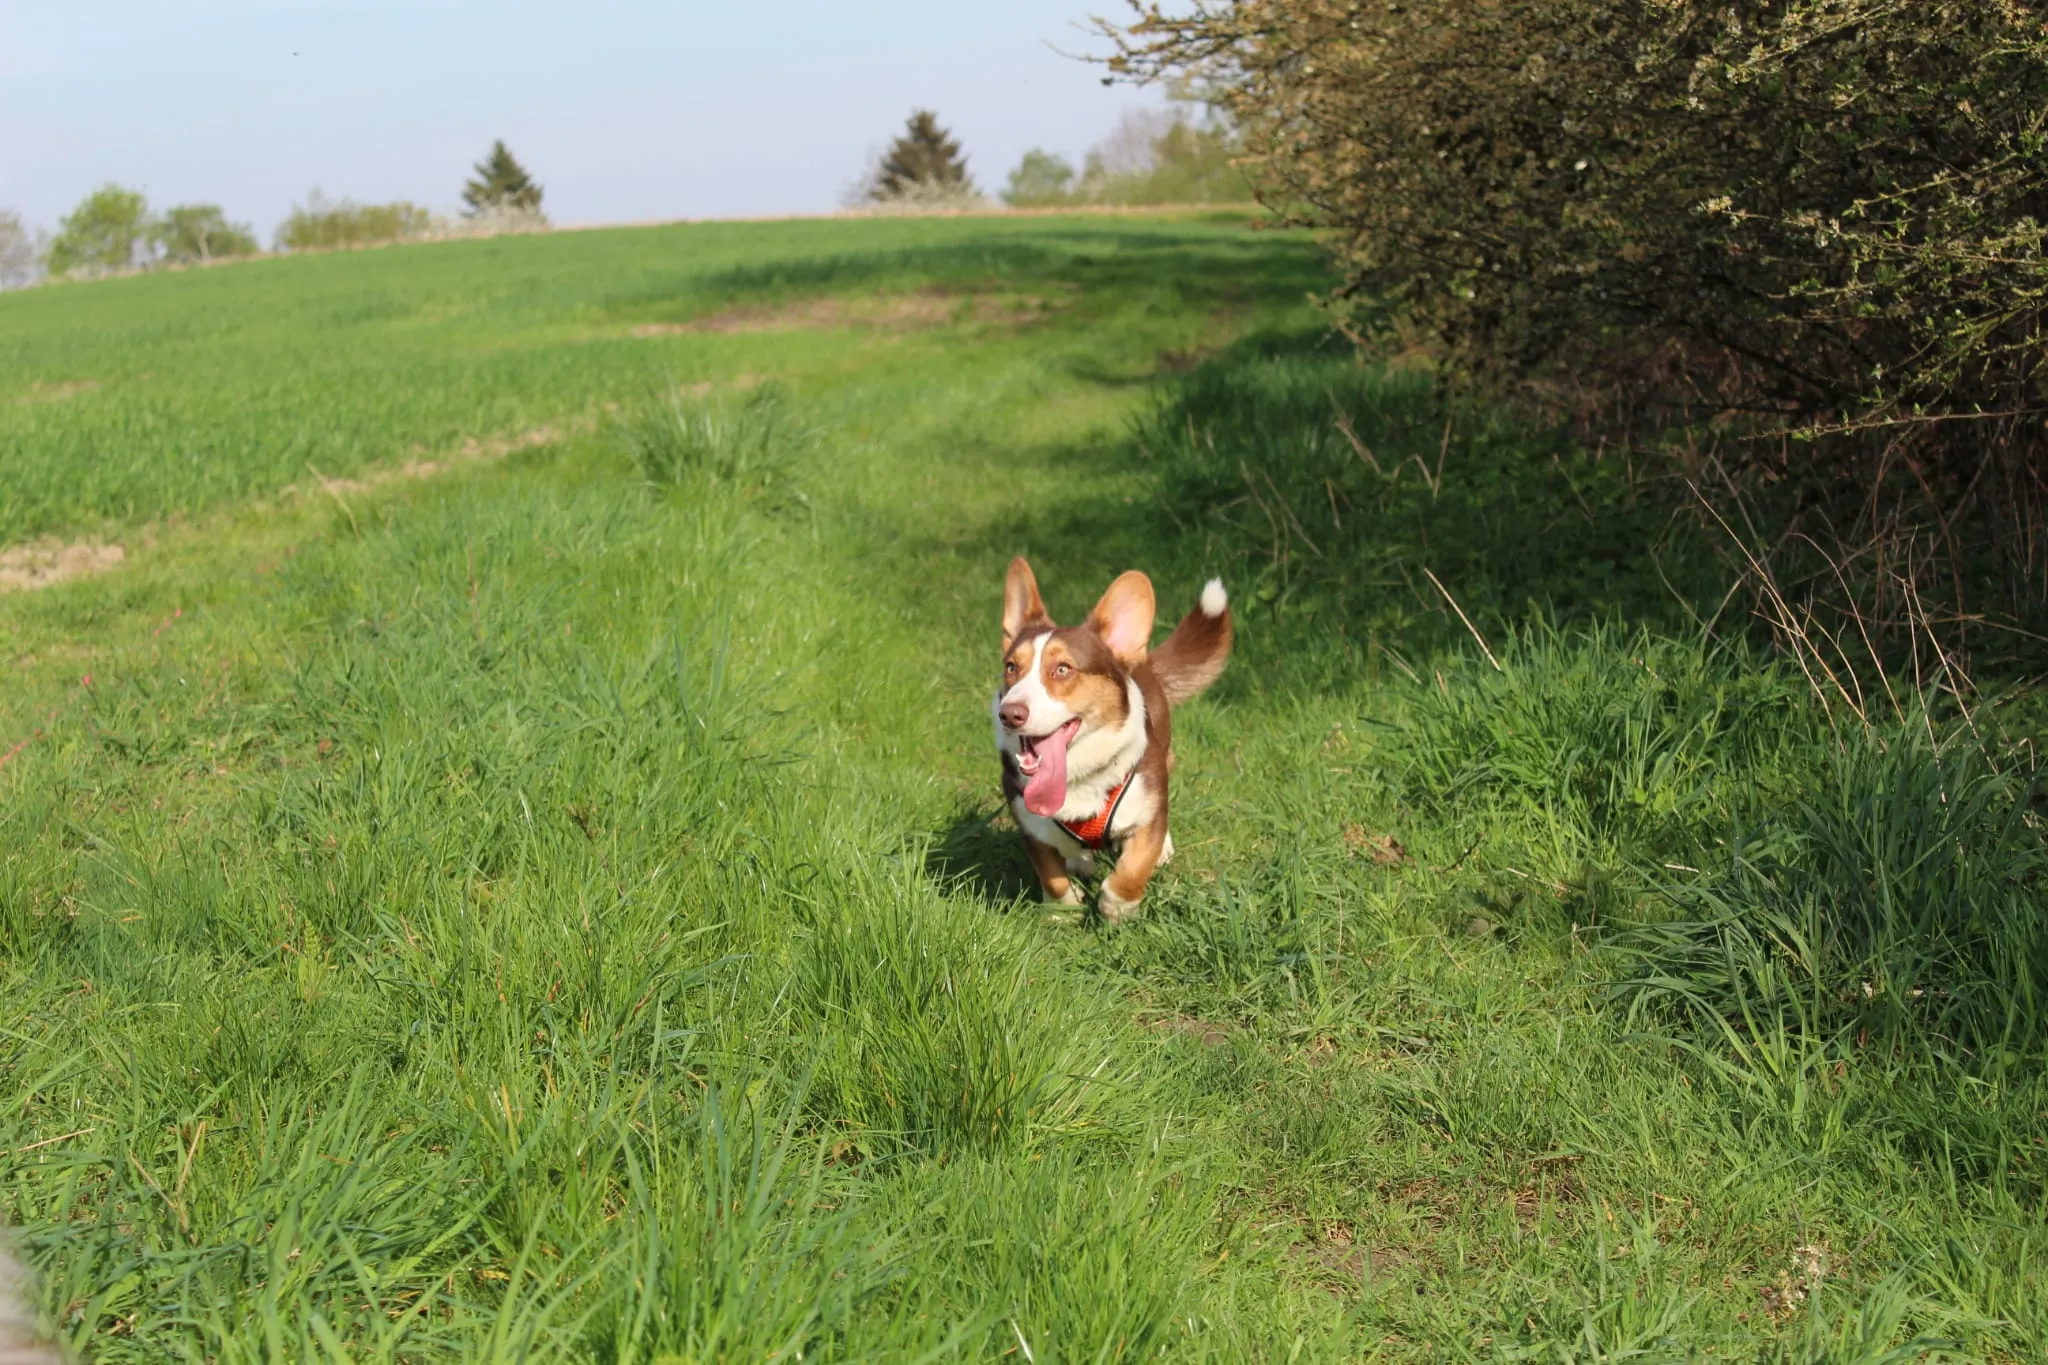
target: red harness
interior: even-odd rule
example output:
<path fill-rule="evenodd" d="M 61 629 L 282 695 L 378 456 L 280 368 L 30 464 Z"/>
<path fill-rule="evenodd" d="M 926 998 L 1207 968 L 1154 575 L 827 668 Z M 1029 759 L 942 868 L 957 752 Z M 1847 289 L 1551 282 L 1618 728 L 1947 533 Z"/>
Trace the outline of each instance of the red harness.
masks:
<path fill-rule="evenodd" d="M 1074 824 L 1055 819 L 1054 823 L 1086 849 L 1101 850 L 1107 846 L 1114 817 L 1121 800 L 1131 781 L 1132 776 L 1128 775 L 1108 791 L 1102 810 L 1086 820 Z"/>

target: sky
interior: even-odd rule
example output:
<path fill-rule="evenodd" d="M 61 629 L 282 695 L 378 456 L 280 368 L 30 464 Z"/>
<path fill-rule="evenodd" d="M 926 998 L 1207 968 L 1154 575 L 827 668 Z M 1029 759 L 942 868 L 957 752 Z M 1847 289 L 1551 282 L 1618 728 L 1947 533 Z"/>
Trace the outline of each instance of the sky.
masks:
<path fill-rule="evenodd" d="M 309 0 L 0 0 L 0 206 L 48 229 L 96 186 L 112 181 L 144 191 L 153 206 L 214 202 L 265 238 L 310 190 L 371 203 L 403 198 L 452 213 L 472 164 L 502 137 L 545 189 L 548 215 L 562 225 L 830 211 L 915 107 L 932 107 L 963 144 L 976 181 L 994 191 L 1027 148 L 1043 146 L 1075 161 L 1130 108 L 1158 104 L 1155 93 L 1101 85 L 1101 70 L 1066 55 L 1103 50 L 1086 29 L 1090 14 L 1123 12 L 1121 0 L 684 0 L 667 3 L 424 0 L 398 5 Z"/>

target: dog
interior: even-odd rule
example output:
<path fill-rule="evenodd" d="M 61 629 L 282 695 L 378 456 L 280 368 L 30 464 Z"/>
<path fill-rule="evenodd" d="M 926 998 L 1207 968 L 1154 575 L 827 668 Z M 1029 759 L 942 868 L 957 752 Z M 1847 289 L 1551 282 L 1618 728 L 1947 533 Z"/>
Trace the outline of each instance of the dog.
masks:
<path fill-rule="evenodd" d="M 1224 671 L 1234 638 L 1228 598 L 1220 578 L 1208 580 L 1197 604 L 1155 651 L 1148 648 L 1155 617 L 1155 597 L 1150 578 L 1134 569 L 1115 578 L 1082 625 L 1060 628 L 1047 613 L 1029 562 L 1018 556 L 1009 566 L 1004 587 L 1002 680 L 992 706 L 1005 801 L 1014 815 L 1046 901 L 1071 906 L 1084 904 L 1075 877 L 1093 870 L 1093 853 L 1114 849 L 1116 865 L 1103 882 L 1096 905 L 1106 921 L 1121 922 L 1136 911 L 1158 866 L 1170 860 L 1174 849 L 1168 823 L 1172 708 L 1197 698 Z"/>

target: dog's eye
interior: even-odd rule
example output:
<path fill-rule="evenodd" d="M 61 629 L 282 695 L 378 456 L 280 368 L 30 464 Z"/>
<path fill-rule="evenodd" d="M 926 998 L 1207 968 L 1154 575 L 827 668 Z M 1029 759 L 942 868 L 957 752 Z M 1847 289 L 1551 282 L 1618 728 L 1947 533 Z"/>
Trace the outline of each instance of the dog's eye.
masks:
<path fill-rule="evenodd" d="M 1006 677 L 1014 677 L 1017 671 L 1017 664 L 1013 661 L 1007 661 L 1004 666 L 1004 673 Z"/>
<path fill-rule="evenodd" d="M 1054 671 L 1054 677 L 1063 678 L 1069 676 L 1073 671 L 1071 665 L 1063 662 L 1057 665 Z"/>

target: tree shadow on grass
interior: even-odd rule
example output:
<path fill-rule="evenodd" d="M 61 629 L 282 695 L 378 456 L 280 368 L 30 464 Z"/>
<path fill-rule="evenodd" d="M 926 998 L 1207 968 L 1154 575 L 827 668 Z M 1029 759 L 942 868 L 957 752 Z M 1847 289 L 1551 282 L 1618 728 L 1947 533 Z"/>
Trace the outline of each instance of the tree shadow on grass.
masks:
<path fill-rule="evenodd" d="M 1311 239 L 1244 232 L 1233 236 L 1211 223 L 1116 228 L 1054 219 L 1029 229 L 999 221 L 963 239 L 769 260 L 676 279 L 672 284 L 611 300 L 609 315 L 628 320 L 679 319 L 709 310 L 819 295 L 940 288 L 1072 289 L 1084 311 L 1098 302 L 1126 306 L 1154 297 L 1176 310 L 1210 311 L 1273 301 L 1293 302 L 1330 285 L 1323 252 Z"/>
<path fill-rule="evenodd" d="M 1078 354 L 1065 357 L 1060 368 L 1070 377 L 1100 387 L 1118 389 L 1154 388 L 1166 402 L 1189 377 L 1207 367 L 1241 365 L 1253 360 L 1276 361 L 1288 358 L 1352 365 L 1350 346 L 1335 330 L 1292 328 L 1258 331 L 1223 346 L 1200 349 L 1159 351 L 1151 359 L 1153 365 L 1114 370 L 1096 356 Z M 1091 447 L 1083 457 L 1091 461 L 1101 459 L 1100 447 Z M 1052 451 L 1047 454 L 1056 461 L 1064 452 Z"/>
<path fill-rule="evenodd" d="M 1030 461 L 1057 472 L 1041 491 L 985 525 L 903 543 L 911 563 L 942 557 L 996 584 L 1010 555 L 1031 557 L 1055 614 L 1071 620 L 1118 571 L 1139 566 L 1154 577 L 1163 625 L 1188 608 L 1205 578 L 1222 575 L 1230 589 L 1247 657 L 1284 658 L 1294 673 L 1355 662 L 1357 649 L 1378 646 L 1420 667 L 1429 656 L 1499 638 L 1539 620 L 1566 628 L 1614 619 L 1675 635 L 1699 632 L 1729 583 L 1725 564 L 1685 510 L 1682 482 L 1617 455 L 1602 455 L 1488 409 L 1446 407 L 1426 375 L 1364 365 L 1327 351 L 1318 332 L 1249 337 L 1161 386 L 1160 399 L 1123 438 L 1020 452 L 986 441 L 960 445 L 962 459 Z M 931 573 L 909 571 L 928 595 Z M 1721 635 L 1743 628 L 1723 620 Z"/>
<path fill-rule="evenodd" d="M 1502 648 L 1516 631 L 1617 621 L 1671 635 L 1698 634 L 1728 587 L 1725 567 L 1683 508 L 1681 486 L 1484 409 L 1446 409 L 1426 375 L 1358 365 L 1348 354 L 1330 355 L 1316 332 L 1249 337 L 1162 384 L 1158 401 L 1123 436 L 1021 450 L 984 430 L 964 434 L 953 450 L 957 478 L 1016 481 L 1020 463 L 1051 475 L 1020 480 L 1030 491 L 979 524 L 906 528 L 884 552 L 894 563 L 883 579 L 946 635 L 988 639 L 1008 559 L 1027 555 L 1056 620 L 1076 622 L 1118 571 L 1141 567 L 1155 580 L 1161 630 L 1192 607 L 1205 579 L 1220 575 L 1230 590 L 1239 637 L 1233 663 L 1214 689 L 1222 701 L 1354 693 L 1368 677 L 1399 672 L 1421 682 L 1448 656 Z M 1030 874 L 1002 817 L 974 812 L 939 833 L 933 872 L 967 880 L 997 903 L 1031 888 Z M 1744 623 L 1723 619 L 1716 630 L 1730 639 Z"/>

